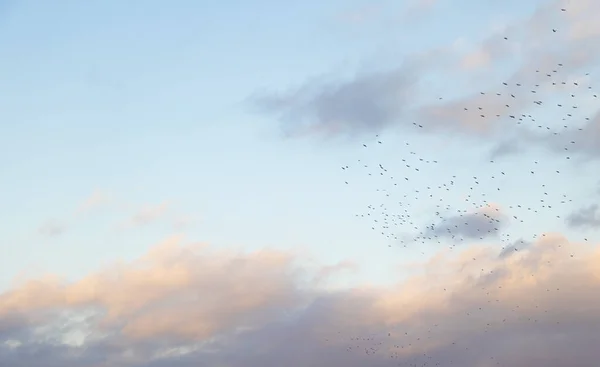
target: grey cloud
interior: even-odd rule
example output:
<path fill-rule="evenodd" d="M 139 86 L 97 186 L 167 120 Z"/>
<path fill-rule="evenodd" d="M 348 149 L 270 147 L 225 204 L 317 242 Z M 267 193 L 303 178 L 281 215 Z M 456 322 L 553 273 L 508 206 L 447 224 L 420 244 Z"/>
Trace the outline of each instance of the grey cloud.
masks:
<path fill-rule="evenodd" d="M 500 141 L 490 154 L 499 156 L 517 153 L 528 144 L 541 144 L 552 147 L 548 142 L 557 141 L 562 142 L 568 138 L 566 133 L 559 136 L 549 136 L 532 132 L 517 125 L 515 121 L 529 115 L 534 117 L 538 114 L 537 109 L 544 108 L 544 104 L 540 106 L 534 102 L 555 98 L 556 94 L 551 88 L 553 81 L 558 83 L 579 73 L 583 73 L 599 60 L 600 52 L 591 45 L 600 41 L 600 36 L 590 39 L 585 39 L 568 44 L 546 42 L 544 47 L 525 50 L 522 65 L 507 78 L 494 81 L 492 85 L 483 85 L 471 95 L 439 104 L 422 107 L 418 119 L 424 125 L 439 127 L 458 127 L 460 132 L 489 141 L 490 137 Z M 593 120 L 588 123 L 586 135 L 572 131 L 571 136 L 579 138 L 577 150 L 583 153 L 597 154 L 599 150 L 598 145 L 593 143 L 600 133 Z M 560 77 L 560 80 L 547 78 L 547 73 Z M 539 85 L 536 95 L 530 92 L 535 85 Z M 566 96 L 564 102 L 566 104 L 571 103 L 571 97 Z M 553 73 L 557 68 L 560 74 Z M 564 65 L 558 68 L 559 63 Z M 493 58 L 497 62 L 502 61 Z"/>
<path fill-rule="evenodd" d="M 321 82 L 309 81 L 301 87 L 286 93 L 264 93 L 251 98 L 251 102 L 260 112 L 276 116 L 290 135 L 296 136 L 312 134 L 331 135 L 359 135 L 365 133 L 376 133 L 393 126 L 410 126 L 415 120 L 424 127 L 422 131 L 434 132 L 444 130 L 488 139 L 492 135 L 504 138 L 507 131 L 515 132 L 515 128 L 507 123 L 508 118 L 494 118 L 496 114 L 508 115 L 505 105 L 510 104 L 510 114 L 518 116 L 537 107 L 530 95 L 511 98 L 510 94 L 516 95 L 524 89 L 515 86 L 549 82 L 544 74 L 562 62 L 561 73 L 571 75 L 594 65 L 600 55 L 597 47 L 593 47 L 600 38 L 600 34 L 588 33 L 583 37 L 575 37 L 573 33 L 582 23 L 589 24 L 593 21 L 581 14 L 599 13 L 600 9 L 594 1 L 579 5 L 585 7 L 570 18 L 560 12 L 561 2 L 553 1 L 542 6 L 531 18 L 512 24 L 506 31 L 509 41 L 503 39 L 503 34 L 494 34 L 482 41 L 481 52 L 486 54 L 494 65 L 517 55 L 522 62 L 510 76 L 497 80 L 497 86 L 484 86 L 470 95 L 454 100 L 424 104 L 420 100 L 421 77 L 439 71 L 456 73 L 456 58 L 460 56 L 450 47 L 431 50 L 421 55 L 414 55 L 403 65 L 391 71 L 359 74 L 351 80 L 340 80 L 336 82 Z M 535 97 L 541 100 L 551 92 L 545 92 Z M 503 94 L 496 99 L 495 93 L 501 89 Z M 555 27 L 561 31 L 556 34 L 551 30 Z M 476 77 L 477 85 L 481 85 L 480 78 Z M 507 86 L 503 87 L 500 82 L 507 82 Z M 545 72 L 536 73 L 537 68 Z M 477 107 L 482 107 L 484 112 L 479 111 Z M 480 95 L 480 90 L 487 94 Z"/>
<path fill-rule="evenodd" d="M 406 113 L 411 95 L 414 91 L 416 82 L 415 77 L 410 71 L 401 68 L 393 71 L 361 75 L 350 81 L 320 86 L 306 86 L 290 92 L 278 95 L 263 95 L 255 98 L 254 103 L 263 111 L 279 116 L 286 125 L 284 127 L 293 135 L 314 132 L 328 134 L 378 132 L 393 124 Z"/>
<path fill-rule="evenodd" d="M 37 233 L 43 236 L 54 237 L 62 235 L 66 230 L 65 226 L 57 222 L 53 221 L 48 221 L 40 226 L 37 231 Z"/>
<path fill-rule="evenodd" d="M 522 152 L 523 148 L 519 140 L 508 140 L 497 144 L 492 150 L 489 155 L 490 159 L 493 160 L 517 153 Z"/>
<path fill-rule="evenodd" d="M 23 315 L 13 314 L 10 314 L 0 317 L 0 341 L 4 341 L 14 339 L 20 339 L 28 337 L 29 335 L 27 332 L 31 325 L 28 321 Z"/>
<path fill-rule="evenodd" d="M 437 278 L 414 278 L 401 287 L 328 291 L 291 285 L 284 293 L 296 293 L 298 298 L 311 298 L 310 302 L 295 306 L 287 304 L 269 308 L 271 317 L 247 329 L 233 329 L 202 340 L 176 338 L 167 334 L 143 340 L 126 337 L 118 327 L 109 325 L 93 330 L 82 347 L 70 346 L 48 337 L 34 311 L 28 312 L 28 322 L 12 322 L 10 327 L 1 327 L 14 317 L 0 312 L 0 326 L 5 332 L 0 333 L 0 365 L 14 366 L 119 367 L 266 366 L 360 366 L 437 365 L 459 365 L 469 367 L 504 365 L 523 367 L 597 366 L 600 322 L 596 314 L 600 309 L 598 273 L 600 266 L 600 254 L 597 249 L 569 243 L 561 236 L 549 236 L 518 252 L 518 258 L 502 259 L 493 251 L 480 253 L 481 263 L 472 263 L 470 250 L 432 265 L 430 270 L 447 269 L 452 276 Z M 21 347 L 11 347 L 2 342 L 9 339 L 21 340 Z M 52 335 L 62 330 L 56 321 Z M 568 256 L 572 250 L 581 255 L 574 259 Z M 535 274 L 535 282 L 528 281 L 530 274 Z M 253 288 L 259 289 L 265 286 L 257 283 Z M 198 322 L 192 317 L 188 323 Z"/>
<path fill-rule="evenodd" d="M 553 82 L 559 85 L 566 80 L 593 71 L 600 60 L 600 50 L 595 46 L 600 40 L 600 30 L 595 24 L 592 14 L 600 14 L 599 2 L 583 1 L 577 4 L 565 4 L 561 1 L 553 1 L 538 10 L 528 21 L 509 29 L 508 33 L 524 33 L 527 47 L 521 51 L 524 63 L 505 81 L 509 88 L 504 90 L 520 98 L 511 102 L 510 114 L 518 118 L 524 114 L 530 114 L 535 117 L 537 108 L 544 108 L 533 104 L 535 100 L 541 101 L 558 96 L 550 87 Z M 501 142 L 490 155 L 497 154 L 499 149 L 504 154 L 513 154 L 520 151 L 517 147 L 525 147 L 533 144 L 543 146 L 556 153 L 564 153 L 567 146 L 569 151 L 588 158 L 600 158 L 600 149 L 596 143 L 600 137 L 600 118 L 597 116 L 588 121 L 582 132 L 572 127 L 570 131 L 555 135 L 551 133 L 535 133 L 529 130 L 517 129 L 518 134 L 510 133 L 515 142 Z M 526 86 L 539 85 L 547 89 L 538 91 L 534 98 L 522 94 L 524 89 L 515 87 L 517 83 Z M 510 132 L 516 130 L 504 119 L 498 119 L 499 131 Z M 571 17 L 560 17 L 556 10 L 562 7 L 567 8 Z M 581 88 L 575 93 L 580 96 L 585 93 L 592 94 L 597 92 Z M 484 43 L 485 52 L 492 52 L 493 47 Z M 570 97 L 566 97 L 561 103 L 572 105 Z M 580 35 L 582 28 L 596 30 Z M 461 102 L 473 108 L 477 105 L 466 101 Z M 497 88 L 485 90 L 486 94 L 492 94 Z M 559 36 L 549 30 L 557 27 Z M 498 99 L 497 107 L 503 106 L 504 102 Z M 502 57 L 491 58 L 497 62 L 502 61 Z M 570 141 L 575 141 L 576 145 L 570 145 Z M 548 72 L 553 78 L 547 77 Z"/>
<path fill-rule="evenodd" d="M 120 227 L 137 227 L 144 226 L 156 221 L 165 215 L 170 208 L 168 201 L 162 203 L 157 205 L 151 206 L 145 206 L 132 216 L 126 221 L 120 224 Z"/>
<path fill-rule="evenodd" d="M 505 258 L 510 256 L 514 254 L 520 250 L 527 249 L 531 244 L 531 242 L 521 239 L 516 241 L 515 241 L 511 244 L 503 248 L 498 256 L 500 258 Z"/>
<path fill-rule="evenodd" d="M 586 158 L 600 158 L 600 144 L 597 143 L 600 141 L 600 111 L 590 118 L 580 129 L 573 129 L 560 135 L 546 135 L 538 138 L 537 142 L 543 144 L 553 151 L 563 154 L 577 154 Z"/>
<path fill-rule="evenodd" d="M 463 213 L 446 218 L 434 226 L 428 227 L 424 233 L 424 237 L 453 238 L 458 240 L 465 239 L 481 239 L 499 234 L 507 219 L 503 217 L 500 211 L 492 212 L 493 210 L 484 210 L 473 213 Z"/>
<path fill-rule="evenodd" d="M 391 70 L 360 73 L 350 80 L 319 82 L 312 80 L 298 88 L 284 93 L 259 93 L 248 100 L 256 111 L 277 117 L 283 124 L 284 130 L 292 136 L 317 134 L 326 136 L 347 135 L 353 136 L 368 133 L 376 133 L 395 125 L 413 125 L 409 118 L 414 112 L 413 105 L 417 99 L 420 79 L 424 72 L 431 72 L 448 67 L 450 48 L 440 48 L 407 57 L 400 66 Z"/>
<path fill-rule="evenodd" d="M 600 228 L 600 206 L 597 204 L 592 204 L 590 205 L 570 214 L 566 219 L 567 223 L 570 227 L 576 228 L 587 227 L 596 228 Z"/>
<path fill-rule="evenodd" d="M 537 133 L 530 130 L 523 130 L 516 134 L 512 134 L 512 138 L 495 144 L 489 154 L 491 159 L 499 158 L 521 152 L 529 146 L 538 146 L 544 148 L 551 153 L 560 155 L 571 158 L 577 157 L 584 161 L 592 161 L 600 158 L 600 145 L 596 142 L 600 141 L 600 110 L 592 116 L 588 117 L 584 124 L 574 125 L 564 124 L 569 128 L 557 134 L 553 132 L 547 132 Z"/>
<path fill-rule="evenodd" d="M 593 27 L 595 20 L 590 15 L 599 14 L 600 8 L 597 2 L 584 0 L 576 4 L 562 0 L 552 0 L 542 4 L 530 17 L 509 25 L 503 34 L 494 34 L 482 42 L 482 48 L 485 52 L 493 54 L 492 61 L 499 62 L 508 59 L 514 59 L 516 53 L 523 61 L 521 66 L 512 76 L 510 81 L 528 83 L 540 81 L 546 78 L 544 73 L 535 73 L 534 70 L 546 71 L 556 69 L 558 63 L 563 63 L 566 72 L 574 72 L 594 65 L 600 55 L 597 49 L 590 46 L 596 43 L 600 37 L 600 33 L 589 32 L 583 36 L 575 34 L 580 27 Z M 508 38 L 509 43 L 502 39 L 505 34 Z M 507 47 L 514 47 L 509 53 Z M 559 11 L 564 7 L 566 12 Z"/>

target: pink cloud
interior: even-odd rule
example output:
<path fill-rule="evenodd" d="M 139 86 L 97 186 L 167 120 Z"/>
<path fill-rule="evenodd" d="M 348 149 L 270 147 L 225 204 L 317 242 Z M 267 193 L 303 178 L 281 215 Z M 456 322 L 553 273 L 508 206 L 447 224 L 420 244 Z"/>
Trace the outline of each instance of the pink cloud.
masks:
<path fill-rule="evenodd" d="M 242 252 L 218 250 L 204 244 L 186 243 L 183 237 L 170 237 L 134 262 L 116 264 L 71 283 L 54 276 L 27 281 L 0 295 L 0 340 L 8 340 L 13 347 L 0 347 L 0 365 L 17 353 L 25 353 L 49 338 L 56 341 L 44 348 L 44 359 L 68 366 L 84 366 L 82 360 L 92 361 L 100 355 L 113 366 L 193 366 L 201 362 L 212 365 L 247 366 L 277 365 L 301 366 L 308 365 L 386 366 L 390 363 L 422 363 L 435 360 L 476 367 L 491 359 L 512 366 L 563 366 L 571 359 L 574 365 L 592 367 L 599 356 L 594 339 L 599 326 L 600 252 L 597 246 L 572 242 L 558 234 L 545 234 L 540 240 L 518 253 L 503 257 L 488 246 L 470 247 L 461 252 L 441 251 L 432 259 L 413 268 L 421 270 L 392 286 L 358 286 L 352 289 L 327 290 L 305 279 L 333 276 L 339 271 L 356 269 L 350 262 L 322 266 L 307 272 L 299 255 L 273 250 Z M 85 330 L 84 349 L 70 350 L 63 340 L 65 319 L 74 330 Z"/>

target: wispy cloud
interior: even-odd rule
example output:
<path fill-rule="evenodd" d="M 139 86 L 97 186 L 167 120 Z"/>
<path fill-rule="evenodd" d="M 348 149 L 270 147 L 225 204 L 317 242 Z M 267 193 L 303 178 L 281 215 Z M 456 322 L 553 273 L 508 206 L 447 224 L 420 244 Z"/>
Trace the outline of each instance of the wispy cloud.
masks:
<path fill-rule="evenodd" d="M 94 190 L 91 195 L 84 200 L 78 207 L 78 213 L 85 213 L 91 211 L 109 203 L 112 197 L 106 192 L 98 190 Z"/>
<path fill-rule="evenodd" d="M 137 227 L 147 225 L 156 221 L 165 215 L 169 209 L 170 206 L 168 202 L 164 202 L 157 205 L 150 205 L 146 206 L 141 209 L 127 220 L 119 226 L 123 228 L 132 227 Z"/>
<path fill-rule="evenodd" d="M 54 220 L 49 220 L 38 227 L 37 232 L 40 235 L 50 237 L 56 237 L 61 235 L 65 233 L 66 229 L 66 225 L 60 223 Z"/>
<path fill-rule="evenodd" d="M 181 230 L 186 229 L 193 225 L 197 223 L 197 218 L 187 215 L 181 215 L 183 216 L 178 216 L 173 222 L 173 228 L 178 231 Z"/>

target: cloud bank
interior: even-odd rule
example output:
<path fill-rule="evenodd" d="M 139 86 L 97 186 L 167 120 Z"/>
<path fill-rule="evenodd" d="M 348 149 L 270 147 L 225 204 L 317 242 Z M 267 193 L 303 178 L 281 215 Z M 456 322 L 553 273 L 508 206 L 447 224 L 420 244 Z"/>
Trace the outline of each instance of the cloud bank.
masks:
<path fill-rule="evenodd" d="M 343 269 L 355 269 L 349 262 L 319 267 L 307 266 L 302 255 L 272 250 L 264 250 L 250 253 L 216 250 L 207 245 L 190 243 L 179 237 L 168 239 L 134 262 L 116 264 L 73 282 L 66 282 L 55 276 L 30 280 L 0 294 L 0 365 L 15 366 L 157 366 L 337 366 L 459 365 L 464 366 L 597 366 L 600 322 L 600 252 L 597 246 L 572 242 L 558 234 L 546 234 L 525 249 L 501 256 L 489 246 L 469 247 L 460 252 L 445 250 L 417 268 L 424 269 L 390 287 L 357 286 L 353 288 L 331 289 L 325 280 Z"/>

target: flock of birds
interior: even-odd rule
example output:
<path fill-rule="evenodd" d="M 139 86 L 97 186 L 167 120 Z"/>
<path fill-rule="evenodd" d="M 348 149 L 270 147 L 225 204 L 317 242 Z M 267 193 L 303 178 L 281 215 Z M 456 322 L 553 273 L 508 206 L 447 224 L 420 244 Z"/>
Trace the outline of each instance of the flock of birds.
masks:
<path fill-rule="evenodd" d="M 388 144 L 383 136 L 377 135 L 360 146 L 364 156 L 342 167 L 345 184 L 365 194 L 365 185 L 371 185 L 373 197 L 379 201 L 369 203 L 355 216 L 391 246 L 425 255 L 444 246 L 452 250 L 472 240 L 498 244 L 498 253 L 507 255 L 525 248 L 544 235 L 548 223 L 555 229 L 565 223 L 566 218 L 561 216 L 586 196 L 582 192 L 567 192 L 569 178 L 565 172 L 574 166 L 573 158 L 576 153 L 590 148 L 586 129 L 593 118 L 582 100 L 600 108 L 598 93 L 587 82 L 570 80 L 565 70 L 569 66 L 559 62 L 548 70 L 532 70 L 532 75 L 523 81 L 504 82 L 494 90 L 481 91 L 473 99 L 477 103 L 454 107 L 457 118 L 500 127 L 504 131 L 511 131 L 527 141 L 544 143 L 546 151 L 540 150 L 535 160 L 529 162 L 519 155 L 504 154 L 509 147 L 503 147 L 478 164 L 479 174 L 464 168 L 461 172 L 445 169 L 452 163 L 441 157 L 433 158 L 431 150 L 408 141 L 393 147 L 396 156 L 388 163 L 376 156 Z M 436 330 L 442 326 L 434 323 L 422 334 L 412 335 L 410 331 L 390 330 L 384 334 L 358 337 L 337 336 L 350 344 L 346 350 L 350 353 L 360 353 L 368 355 L 387 354 L 391 361 L 404 361 L 393 365 L 415 367 L 456 365 L 454 360 L 440 360 L 418 345 L 436 338 Z M 479 289 L 486 303 L 465 313 L 484 334 L 511 321 L 535 324 L 539 321 L 536 317 L 519 313 L 520 304 L 512 305 L 510 313 L 499 320 L 476 316 L 485 314 L 486 305 L 502 302 L 501 290 L 488 288 L 484 285 Z M 412 127 L 418 131 L 428 131 L 427 122 L 415 122 Z M 468 350 L 469 346 L 457 340 L 448 341 L 452 347 Z M 502 356 L 490 356 L 490 365 L 503 365 Z M 488 276 L 492 272 L 481 263 L 480 277 Z M 578 256 L 566 248 L 565 260 Z M 416 351 L 408 361 L 401 351 Z M 555 287 L 547 292 L 560 292 L 560 287 Z M 542 309 L 545 305 L 541 301 L 534 307 Z"/>

